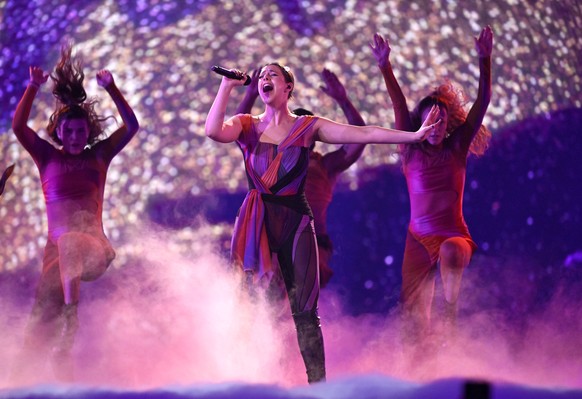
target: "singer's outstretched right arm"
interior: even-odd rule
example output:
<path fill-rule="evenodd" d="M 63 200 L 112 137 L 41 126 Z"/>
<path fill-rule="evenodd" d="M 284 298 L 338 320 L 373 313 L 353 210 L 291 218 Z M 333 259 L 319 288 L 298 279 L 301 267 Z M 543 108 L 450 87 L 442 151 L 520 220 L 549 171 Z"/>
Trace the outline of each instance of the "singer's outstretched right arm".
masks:
<path fill-rule="evenodd" d="M 231 79 L 223 77 L 218 92 L 208 114 L 205 124 L 205 132 L 206 136 L 218 142 L 227 143 L 235 141 L 238 137 L 242 129 L 242 126 L 237 116 L 232 117 L 225 121 L 226 109 L 231 90 L 236 86 L 242 85 L 244 81 Z"/>

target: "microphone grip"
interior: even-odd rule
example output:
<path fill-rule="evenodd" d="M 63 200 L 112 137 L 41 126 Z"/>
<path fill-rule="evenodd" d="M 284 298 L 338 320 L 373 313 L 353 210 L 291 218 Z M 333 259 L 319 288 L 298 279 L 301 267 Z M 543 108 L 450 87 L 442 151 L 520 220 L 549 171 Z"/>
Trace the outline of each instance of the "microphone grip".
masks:
<path fill-rule="evenodd" d="M 242 75 L 244 76 L 240 77 L 235 73 L 225 68 L 221 67 L 217 65 L 215 65 L 211 67 L 212 71 L 222 76 L 224 76 L 231 79 L 241 80 L 246 79 L 244 83 L 245 87 L 251 83 L 251 77 L 247 75 Z"/>

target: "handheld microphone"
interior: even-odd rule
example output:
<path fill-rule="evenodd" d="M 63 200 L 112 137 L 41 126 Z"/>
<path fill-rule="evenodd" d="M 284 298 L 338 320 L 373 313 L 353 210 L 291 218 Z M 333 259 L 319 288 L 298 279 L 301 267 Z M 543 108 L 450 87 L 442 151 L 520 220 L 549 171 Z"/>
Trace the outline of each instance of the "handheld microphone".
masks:
<path fill-rule="evenodd" d="M 222 76 L 224 76 L 231 79 L 242 80 L 246 79 L 244 83 L 245 87 L 251 83 L 251 77 L 247 75 L 242 75 L 244 76 L 240 77 L 238 75 L 231 71 L 222 67 L 215 65 L 211 67 L 212 71 Z"/>

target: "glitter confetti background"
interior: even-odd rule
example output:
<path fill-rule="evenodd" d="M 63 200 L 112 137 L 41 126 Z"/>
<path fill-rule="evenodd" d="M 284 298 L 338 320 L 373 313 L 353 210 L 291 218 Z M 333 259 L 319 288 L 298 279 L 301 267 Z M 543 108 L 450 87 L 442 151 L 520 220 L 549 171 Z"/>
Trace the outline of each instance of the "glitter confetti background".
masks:
<path fill-rule="evenodd" d="M 338 107 L 319 90 L 321 69 L 327 67 L 338 75 L 367 123 L 393 126 L 393 113 L 368 43 L 376 31 L 391 40 L 392 60 L 410 106 L 443 78 L 451 78 L 474 99 L 477 88 L 478 65 L 472 39 L 486 23 L 492 26 L 495 36 L 493 59 L 493 97 L 485 122 L 494 133 L 494 143 L 488 156 L 470 161 L 465 209 L 468 222 L 484 257 L 498 252 L 516 257 L 533 255 L 545 269 L 576 258 L 582 244 L 568 233 L 580 222 L 579 193 L 572 183 L 580 177 L 580 166 L 571 157 L 580 140 L 553 137 L 579 131 L 581 99 L 582 23 L 581 5 L 574 0 L 554 1 L 489 0 L 466 3 L 451 1 L 221 1 L 209 0 L 163 1 L 147 0 L 63 2 L 65 1 L 0 1 L 1 34 L 0 73 L 0 149 L 3 168 L 14 162 L 17 167 L 0 202 L 0 272 L 11 273 L 27 268 L 38 270 L 45 241 L 46 221 L 37 171 L 28 154 L 17 143 L 10 128 L 11 116 L 28 80 L 28 65 L 38 65 L 49 71 L 54 67 L 60 44 L 71 40 L 84 60 L 88 94 L 101 98 L 100 109 L 103 114 L 115 114 L 114 106 L 93 78 L 98 69 L 109 68 L 137 114 L 142 128 L 129 146 L 114 160 L 109 172 L 104 209 L 104 226 L 118 253 L 113 268 L 121 268 L 137 255 L 137 247 L 126 238 L 138 225 L 147 224 L 149 229 L 170 229 L 174 234 L 173 249 L 185 253 L 199 247 L 200 237 L 215 242 L 220 251 L 227 252 L 233 218 L 247 185 L 237 145 L 220 145 L 204 138 L 203 124 L 220 79 L 208 70 L 214 64 L 250 70 L 272 59 L 291 66 L 297 78 L 296 91 L 291 107 L 300 106 L 341 122 L 345 120 Z M 352 312 L 383 311 L 394 305 L 398 290 L 400 261 L 408 213 L 406 193 L 392 146 L 368 146 L 359 162 L 342 176 L 330 214 L 330 232 L 336 244 L 335 284 L 351 298 Z M 34 103 L 30 124 L 42 137 L 54 103 L 47 85 Z M 516 137 L 514 127 L 530 120 L 532 129 Z M 558 221 L 555 233 L 543 228 L 539 221 Z M 244 91 L 235 92 L 228 111 L 233 112 Z M 544 135 L 536 129 L 547 124 Z M 545 205 L 553 198 L 553 208 Z"/>

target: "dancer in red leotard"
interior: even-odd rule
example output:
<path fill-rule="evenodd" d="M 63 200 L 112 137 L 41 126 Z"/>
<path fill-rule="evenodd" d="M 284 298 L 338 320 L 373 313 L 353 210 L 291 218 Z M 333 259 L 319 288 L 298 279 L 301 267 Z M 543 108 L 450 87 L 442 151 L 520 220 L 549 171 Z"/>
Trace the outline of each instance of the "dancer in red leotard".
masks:
<path fill-rule="evenodd" d="M 344 144 L 339 149 L 323 154 L 314 150 L 314 145 L 310 147 L 308 171 L 305 186 L 305 194 L 313 214 L 319 257 L 320 283 L 321 288 L 325 287 L 333 275 L 333 270 L 329 264 L 333 251 L 333 243 L 327 231 L 327 212 L 333 198 L 333 192 L 339 175 L 346 170 L 358 160 L 365 148 L 365 144 Z M 324 84 L 321 88 L 323 92 L 335 100 L 340 106 L 350 124 L 364 127 L 365 122 L 348 97 L 346 90 L 335 74 L 325 68 L 321 74 Z M 251 83 L 248 87 L 242 102 L 238 106 L 236 113 L 250 113 L 258 94 L 258 74 L 256 70 L 252 75 Z M 314 115 L 311 112 L 299 107 L 292 112 L 297 115 Z"/>
<path fill-rule="evenodd" d="M 30 67 L 30 81 L 15 111 L 12 127 L 18 140 L 30 154 L 39 170 L 46 207 L 48 223 L 48 237 L 44 254 L 42 271 L 31 318 L 26 332 L 24 353 L 17 365 L 18 372 L 26 367 L 27 355 L 43 356 L 48 349 L 52 349 L 51 359 L 55 373 L 59 379 L 70 380 L 74 378 L 70 352 L 78 325 L 77 312 L 80 290 L 80 282 L 94 280 L 101 276 L 115 257 L 115 253 L 103 230 L 102 219 L 103 200 L 107 171 L 113 157 L 121 151 L 138 130 L 138 122 L 132 110 L 115 84 L 112 74 L 106 70 L 97 71 L 97 83 L 107 91 L 116 105 L 124 124 L 104 140 L 98 141 L 103 133 L 101 124 L 105 118 L 99 117 L 94 110 L 95 100 L 88 100 L 83 85 L 84 76 L 80 62 L 74 57 L 70 45 L 61 49 L 61 57 L 50 79 L 54 82 L 53 94 L 57 100 L 57 108 L 50 118 L 47 130 L 48 136 L 57 144 L 58 148 L 41 138 L 27 124 L 35 96 L 50 76 L 38 67 Z"/>
<path fill-rule="evenodd" d="M 321 117 L 293 115 L 287 106 L 296 83 L 289 68 L 271 62 L 261 69 L 258 81 L 259 94 L 266 107 L 261 115 L 238 114 L 225 120 L 226 107 L 232 89 L 243 84 L 242 80 L 224 77 L 207 117 L 205 128 L 206 135 L 216 141 L 223 143 L 236 142 L 242 150 L 249 186 L 249 190 L 238 213 L 234 228 L 231 251 L 232 261 L 246 274 L 246 278 L 253 287 L 267 285 L 278 272 L 283 276 L 297 333 L 299 345 L 310 383 L 325 380 L 326 375 L 322 334 L 317 313 L 317 305 L 320 288 L 317 249 L 312 213 L 303 191 L 309 162 L 309 147 L 317 140 L 332 143 L 394 143 L 420 141 L 438 125 L 436 107 L 429 114 L 427 120 L 415 134 L 374 126 L 356 126 L 337 123 Z M 242 72 L 233 70 L 241 78 Z"/>
<path fill-rule="evenodd" d="M 449 83 L 441 85 L 420 101 L 412 113 L 408 111 L 405 97 L 395 78 L 389 58 L 390 48 L 388 41 L 378 34 L 374 35 L 374 42 L 371 47 L 383 76 L 394 108 L 397 129 L 414 130 L 426 116 L 431 107 L 437 104 L 442 124 L 421 143 L 401 146 L 401 156 L 410 198 L 411 217 L 408 229 L 402 271 L 402 288 L 401 297 L 407 328 L 407 335 L 411 340 L 424 339 L 430 325 L 430 312 L 433 299 L 436 268 L 440 267 L 445 299 L 445 319 L 451 327 L 455 325 L 458 299 L 463 271 L 468 266 L 473 252 L 477 247 L 470 235 L 462 213 L 462 209 L 467 157 L 471 153 L 479 155 L 485 151 L 490 134 L 482 124 L 491 96 L 491 58 L 493 35 L 490 27 L 485 27 L 475 41 L 480 67 L 479 87 L 477 98 L 468 113 L 463 109 L 463 96 Z"/>

